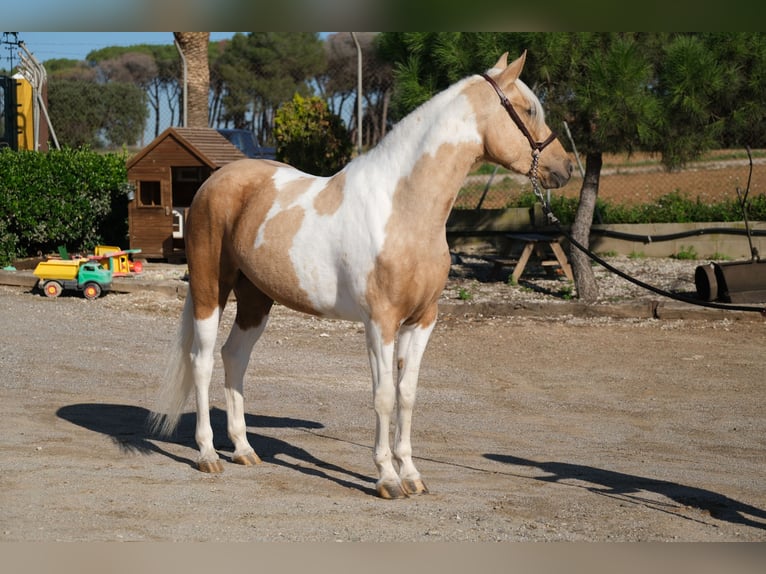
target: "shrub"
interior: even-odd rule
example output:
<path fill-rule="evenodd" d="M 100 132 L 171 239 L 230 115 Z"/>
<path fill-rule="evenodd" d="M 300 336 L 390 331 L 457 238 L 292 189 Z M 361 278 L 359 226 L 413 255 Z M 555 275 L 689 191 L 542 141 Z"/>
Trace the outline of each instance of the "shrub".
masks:
<path fill-rule="evenodd" d="M 64 245 L 71 250 L 86 250 L 101 242 L 124 244 L 127 237 L 126 159 L 124 154 L 99 154 L 85 148 L 66 148 L 44 152 L 0 150 L 0 263 L 6 264 L 16 257 L 54 251 L 58 245 Z"/>
<path fill-rule="evenodd" d="M 309 173 L 324 176 L 332 175 L 341 169 L 351 159 L 352 143 L 348 133 L 339 117 L 329 111 L 326 102 L 317 97 L 304 98 L 296 93 L 292 101 L 281 106 L 276 114 L 274 122 L 274 135 L 277 145 L 277 159 Z"/>

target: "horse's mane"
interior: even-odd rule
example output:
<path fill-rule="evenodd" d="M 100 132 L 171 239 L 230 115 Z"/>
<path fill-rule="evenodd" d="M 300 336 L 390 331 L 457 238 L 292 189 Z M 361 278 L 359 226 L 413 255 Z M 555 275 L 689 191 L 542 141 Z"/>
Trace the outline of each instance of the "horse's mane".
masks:
<path fill-rule="evenodd" d="M 460 93 L 463 87 L 471 78 L 464 78 L 444 90 L 418 106 L 394 125 L 375 147 L 356 160 L 366 159 L 377 162 L 386 158 L 400 157 L 400 161 L 415 161 L 419 156 L 416 147 L 422 143 L 419 139 L 412 137 L 412 130 L 422 131 L 425 127 L 426 131 L 437 126 L 436 122 L 443 110 L 448 107 Z"/>
<path fill-rule="evenodd" d="M 391 157 L 395 155 L 402 157 L 418 158 L 415 148 L 420 142 L 415 138 L 411 137 L 411 131 L 419 124 L 428 126 L 430 122 L 435 121 L 441 110 L 450 105 L 461 92 L 466 84 L 475 80 L 479 77 L 475 75 L 460 80 L 420 105 L 396 123 L 377 145 L 354 161 L 361 160 L 365 164 L 369 161 L 378 161 L 384 157 Z M 529 127 L 533 132 L 537 132 L 545 127 L 545 117 L 542 104 L 534 93 L 520 78 L 514 83 L 529 104 L 533 123 Z M 491 75 L 498 72 L 495 68 L 488 71 Z"/>

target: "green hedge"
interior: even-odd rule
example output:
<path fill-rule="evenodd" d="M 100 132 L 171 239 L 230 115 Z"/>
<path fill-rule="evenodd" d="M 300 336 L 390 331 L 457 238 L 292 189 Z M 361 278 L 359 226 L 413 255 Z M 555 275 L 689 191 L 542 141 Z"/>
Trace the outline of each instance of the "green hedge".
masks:
<path fill-rule="evenodd" d="M 615 224 L 663 223 L 709 222 L 738 222 L 744 219 L 738 199 L 733 199 L 711 204 L 703 203 L 698 199 L 692 200 L 678 192 L 672 192 L 659 198 L 653 203 L 633 205 L 612 204 L 599 199 L 597 203 L 597 214 L 594 218 L 596 223 Z M 579 199 L 560 196 L 551 196 L 551 207 L 554 214 L 565 224 L 572 224 L 578 205 Z M 766 221 L 766 195 L 760 194 L 748 198 L 748 219 L 752 221 Z M 531 207 L 538 199 L 531 193 L 524 193 L 508 207 Z"/>
<path fill-rule="evenodd" d="M 126 154 L 100 154 L 85 148 L 65 148 L 48 152 L 16 151 L 5 149 L 0 152 L 0 263 L 6 265 L 16 257 L 53 252 L 60 244 L 72 251 L 88 250 L 100 242 L 125 246 L 127 234 Z"/>

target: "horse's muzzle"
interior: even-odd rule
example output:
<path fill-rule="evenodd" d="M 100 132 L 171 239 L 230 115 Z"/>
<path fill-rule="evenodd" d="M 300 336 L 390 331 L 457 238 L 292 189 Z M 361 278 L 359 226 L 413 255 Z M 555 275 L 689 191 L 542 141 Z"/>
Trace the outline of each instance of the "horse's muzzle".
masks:
<path fill-rule="evenodd" d="M 557 168 L 550 166 L 541 170 L 540 177 L 542 183 L 544 187 L 549 189 L 560 188 L 567 184 L 573 172 L 574 167 L 571 160 L 567 159 Z"/>

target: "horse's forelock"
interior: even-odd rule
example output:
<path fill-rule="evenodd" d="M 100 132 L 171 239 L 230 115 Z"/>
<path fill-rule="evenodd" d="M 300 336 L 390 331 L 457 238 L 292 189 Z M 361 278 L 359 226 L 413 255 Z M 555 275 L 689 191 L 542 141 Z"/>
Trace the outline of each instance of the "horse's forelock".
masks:
<path fill-rule="evenodd" d="M 536 95 L 523 80 L 517 78 L 514 83 L 524 98 L 528 101 L 533 112 L 534 124 L 530 128 L 536 132 L 545 128 L 545 116 L 543 107 L 539 99 Z M 498 75 L 504 70 L 496 68 L 490 68 L 486 73 L 493 78 Z"/>
<path fill-rule="evenodd" d="M 545 114 L 541 103 L 539 99 L 536 95 L 520 78 L 515 81 L 517 87 L 522 94 L 528 101 L 533 111 L 532 115 L 534 119 L 535 125 L 532 126 L 535 132 L 544 128 L 545 124 Z"/>

